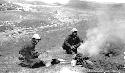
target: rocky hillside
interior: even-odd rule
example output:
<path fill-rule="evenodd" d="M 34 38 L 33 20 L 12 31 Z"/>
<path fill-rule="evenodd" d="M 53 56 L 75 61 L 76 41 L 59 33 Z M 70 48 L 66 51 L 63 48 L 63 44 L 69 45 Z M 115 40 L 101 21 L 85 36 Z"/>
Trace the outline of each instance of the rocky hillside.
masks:
<path fill-rule="evenodd" d="M 22 7 L 16 4 L 10 3 L 9 3 L 5 1 L 3 1 L 1 0 L 0 5 L 0 11 L 13 10 L 17 10 L 15 9 Z"/>
<path fill-rule="evenodd" d="M 99 23 L 103 22 L 104 20 L 99 20 L 104 17 L 103 13 L 109 14 L 109 19 L 111 19 L 112 21 L 117 20 L 118 23 L 124 23 L 124 12 L 123 12 L 118 9 L 122 7 L 120 6 L 115 6 L 111 5 L 111 9 L 115 10 L 110 12 L 110 7 L 106 8 L 104 8 L 101 10 L 97 9 L 90 5 L 95 5 L 93 4 L 84 3 L 84 5 L 80 2 L 80 7 L 82 8 L 79 8 L 79 4 L 75 4 L 74 3 L 75 7 L 63 6 L 50 6 L 46 5 L 42 6 L 42 5 L 33 6 L 29 7 L 32 9 L 29 11 L 24 11 L 10 10 L 0 11 L 0 37 L 1 35 L 0 42 L 0 72 L 3 73 L 53 73 L 59 73 L 67 71 L 69 72 L 86 73 L 89 71 L 112 71 L 112 70 L 124 72 L 123 66 L 124 62 L 122 58 L 123 58 L 123 54 L 124 48 L 122 48 L 122 49 L 119 56 L 115 57 L 108 57 L 103 54 L 99 55 L 99 57 L 93 58 L 91 59 L 94 64 L 95 64 L 94 69 L 90 69 L 83 67 L 77 67 L 79 66 L 73 67 L 72 68 L 70 64 L 60 64 L 52 66 L 47 68 L 43 67 L 32 69 L 27 68 L 19 66 L 19 62 L 18 58 L 19 54 L 18 53 L 22 46 L 31 38 L 34 33 L 36 33 L 40 34 L 42 40 L 37 44 L 36 50 L 42 53 L 43 52 L 48 51 L 50 56 L 53 58 L 61 58 L 69 60 L 71 60 L 72 56 L 70 55 L 66 55 L 62 49 L 61 47 L 65 37 L 69 34 L 71 29 L 74 27 L 78 29 L 79 30 L 78 34 L 82 37 L 84 41 L 86 41 L 88 37 L 88 31 L 92 29 L 93 32 L 96 33 L 97 31 L 92 28 L 94 28 L 98 27 Z M 93 34 L 93 37 L 97 35 Z M 104 21 L 106 21 L 107 23 L 108 19 Z M 102 7 L 106 7 L 104 6 L 102 5 Z M 116 12 L 113 11 L 117 10 Z M 84 8 L 85 5 L 85 11 Z M 109 48 L 109 47 L 110 46 L 106 47 Z M 90 9 L 95 9 L 93 10 Z M 100 31 L 102 30 L 101 28 Z M 113 69 L 111 68 L 114 67 Z"/>

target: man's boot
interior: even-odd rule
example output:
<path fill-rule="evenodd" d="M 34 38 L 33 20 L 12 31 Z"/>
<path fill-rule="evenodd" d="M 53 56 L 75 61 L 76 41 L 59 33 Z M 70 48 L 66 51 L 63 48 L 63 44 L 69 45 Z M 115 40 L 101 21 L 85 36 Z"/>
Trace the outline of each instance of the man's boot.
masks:
<path fill-rule="evenodd" d="M 31 63 L 31 62 L 26 60 L 22 60 L 20 64 L 19 65 L 23 67 L 29 67 Z"/>
<path fill-rule="evenodd" d="M 29 67 L 32 68 L 38 68 L 46 65 L 45 64 L 45 63 L 39 59 L 37 58 L 31 60 L 32 62 Z"/>

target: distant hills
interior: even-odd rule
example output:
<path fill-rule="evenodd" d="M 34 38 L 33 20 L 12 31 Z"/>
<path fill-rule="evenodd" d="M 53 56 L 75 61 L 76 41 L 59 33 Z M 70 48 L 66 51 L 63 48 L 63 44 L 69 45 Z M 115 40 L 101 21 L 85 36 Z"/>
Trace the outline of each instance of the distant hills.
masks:
<path fill-rule="evenodd" d="M 48 4 L 43 2 L 37 1 L 29 1 L 31 2 L 28 1 L 26 2 L 24 3 L 26 3 L 34 5 L 46 5 Z"/>
<path fill-rule="evenodd" d="M 100 3 L 87 1 L 74 0 L 70 0 L 68 4 L 64 5 L 67 7 L 75 8 L 85 10 L 85 9 L 90 10 L 104 9 L 107 8 L 110 10 L 110 9 L 113 10 L 125 10 L 125 3 L 120 3 L 108 4 Z"/>
<path fill-rule="evenodd" d="M 57 6 L 61 6 L 61 5 L 65 7 L 76 8 L 76 9 L 87 10 L 97 10 L 101 9 L 99 10 L 103 9 L 107 9 L 116 11 L 121 10 L 125 10 L 125 4 L 123 3 L 110 4 L 106 4 L 94 2 L 86 1 L 74 0 L 70 0 L 69 3 L 68 3 L 64 5 L 63 5 L 59 3 L 55 3 L 51 4 L 52 5 L 43 2 L 37 1 L 31 1 L 17 0 L 5 0 L 7 1 L 3 0 L 0 0 L 0 11 L 11 10 L 16 10 L 18 8 L 23 8 L 21 5 L 17 4 L 16 5 L 16 1 L 18 3 L 26 4 L 37 5 L 44 5 Z M 10 2 L 8 1 L 12 1 L 15 3 Z"/>
<path fill-rule="evenodd" d="M 92 2 L 85 1 L 75 0 L 70 0 L 68 4 L 64 5 L 72 8 L 85 9 L 87 9 L 94 10 L 103 6 L 103 4 Z"/>

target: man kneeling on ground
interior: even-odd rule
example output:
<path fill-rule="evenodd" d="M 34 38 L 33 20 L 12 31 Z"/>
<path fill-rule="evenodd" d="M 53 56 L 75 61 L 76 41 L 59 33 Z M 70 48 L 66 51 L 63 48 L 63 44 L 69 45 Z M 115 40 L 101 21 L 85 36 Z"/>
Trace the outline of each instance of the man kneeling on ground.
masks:
<path fill-rule="evenodd" d="M 70 31 L 73 32 L 69 35 L 68 36 L 64 41 L 64 42 L 62 46 L 63 49 L 67 51 L 65 52 L 68 54 L 76 53 L 75 54 L 77 53 L 77 49 L 83 41 L 77 34 L 77 31 L 79 31 L 75 28 L 74 28 Z"/>
<path fill-rule="evenodd" d="M 42 61 L 38 58 L 39 54 L 39 53 L 35 51 L 35 47 L 37 44 L 41 39 L 39 35 L 38 34 L 34 34 L 31 40 L 29 41 L 31 42 L 26 43 L 23 47 L 19 52 L 20 55 L 19 60 L 21 61 L 20 65 L 26 67 L 31 67 L 31 68 L 35 66 L 41 65 L 45 66 L 44 62 Z"/>

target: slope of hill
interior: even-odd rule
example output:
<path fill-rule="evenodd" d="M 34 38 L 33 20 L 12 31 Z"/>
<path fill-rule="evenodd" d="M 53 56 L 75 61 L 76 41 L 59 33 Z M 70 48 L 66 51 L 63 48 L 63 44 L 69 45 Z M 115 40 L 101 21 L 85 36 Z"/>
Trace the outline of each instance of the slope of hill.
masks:
<path fill-rule="evenodd" d="M 110 69 L 110 71 L 112 66 L 113 66 L 115 71 L 118 71 L 118 67 L 122 65 L 118 62 L 124 62 L 122 58 L 123 56 L 123 51 L 121 49 L 121 53 L 119 56 L 111 58 L 105 59 L 104 55 L 100 56 L 101 58 L 95 57 L 100 60 L 94 61 L 95 59 L 92 61 L 95 62 L 95 70 L 93 68 L 92 70 L 84 67 L 77 67 L 79 66 L 73 67 L 72 68 L 70 64 L 60 64 L 49 67 L 48 68 L 44 67 L 37 68 L 33 69 L 22 67 L 18 65 L 19 61 L 18 59 L 19 55 L 18 53 L 19 51 L 26 42 L 31 38 L 34 33 L 36 33 L 40 34 L 42 40 L 39 42 L 36 48 L 39 52 L 42 52 L 49 51 L 49 56 L 53 57 L 54 58 L 61 58 L 69 60 L 73 59 L 71 55 L 66 55 L 62 49 L 61 47 L 65 37 L 69 34 L 71 29 L 74 27 L 78 29 L 79 30 L 78 34 L 82 37 L 84 41 L 86 41 L 88 30 L 92 30 L 91 32 L 97 33 L 98 31 L 93 31 L 93 27 L 94 29 L 95 27 L 96 29 L 100 22 L 105 23 L 103 19 L 103 17 L 111 19 L 112 20 L 105 20 L 106 22 L 110 21 L 113 23 L 114 20 L 117 20 L 117 22 L 125 24 L 124 23 L 125 18 L 124 20 L 125 13 L 121 11 L 118 11 L 121 6 L 118 7 L 118 8 L 110 6 L 115 10 L 110 12 L 110 8 L 101 11 L 100 9 L 98 12 L 98 5 L 97 3 L 97 8 L 90 5 L 96 5 L 87 2 L 83 3 L 86 4 L 84 5 L 80 2 L 81 4 L 79 5 L 79 2 L 75 2 L 78 3 L 78 4 L 74 4 L 75 6 L 70 7 L 70 8 L 66 6 L 62 7 L 50 6 L 51 7 L 43 6 L 37 6 L 33 8 L 36 9 L 36 12 L 30 11 L 13 11 L 15 10 L 9 11 L 0 11 L 0 37 L 1 35 L 0 42 L 0 72 L 3 73 L 42 73 L 55 73 L 60 71 L 65 72 L 64 70 L 68 71 L 73 72 L 74 70 L 80 73 L 86 73 L 89 71 L 100 71 L 105 71 Z M 97 35 L 99 34 L 93 34 L 92 37 Z M 100 28 L 99 33 L 102 29 L 106 29 L 106 28 L 102 28 L 101 30 Z M 78 10 L 73 8 L 81 8 Z M 104 6 L 102 5 L 101 7 L 105 7 L 105 4 Z M 105 14 L 109 14 L 107 15 L 105 17 Z M 84 11 L 84 6 L 85 6 L 85 10 Z M 116 9 L 117 11 L 115 12 L 114 12 Z M 124 73 L 124 69 L 122 72 Z M 72 70 L 73 70 L 73 71 L 69 71 Z"/>
<path fill-rule="evenodd" d="M 0 4 L 0 11 L 13 10 L 17 10 L 15 9 L 22 7 L 18 5 L 13 3 L 9 3 L 5 1 L 1 1 Z"/>

